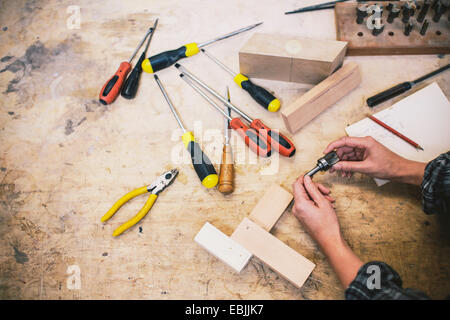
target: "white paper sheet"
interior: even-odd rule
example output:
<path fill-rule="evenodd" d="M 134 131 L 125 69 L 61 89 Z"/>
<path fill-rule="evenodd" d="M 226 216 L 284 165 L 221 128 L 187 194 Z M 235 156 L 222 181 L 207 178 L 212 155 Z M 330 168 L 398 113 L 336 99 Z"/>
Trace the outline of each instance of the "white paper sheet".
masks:
<path fill-rule="evenodd" d="M 450 150 L 450 104 L 446 96 L 436 82 L 433 83 L 398 102 L 387 109 L 377 113 L 374 116 L 396 130 L 417 143 L 424 148 L 424 152 L 415 148 L 403 140 L 379 125 L 368 118 L 366 118 L 349 126 L 345 130 L 349 136 L 360 137 L 371 136 L 378 141 L 394 152 L 407 159 L 424 162 L 429 162 L 440 154 Z M 375 181 L 379 187 L 389 181 L 375 178 Z"/>

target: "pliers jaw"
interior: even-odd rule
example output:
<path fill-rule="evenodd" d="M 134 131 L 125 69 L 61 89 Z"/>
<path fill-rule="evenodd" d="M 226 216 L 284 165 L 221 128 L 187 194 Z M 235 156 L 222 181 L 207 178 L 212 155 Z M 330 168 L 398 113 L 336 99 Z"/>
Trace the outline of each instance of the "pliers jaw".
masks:
<path fill-rule="evenodd" d="M 152 184 L 147 187 L 148 192 L 157 195 L 173 182 L 178 174 L 178 170 L 176 168 L 168 171 L 159 176 Z"/>

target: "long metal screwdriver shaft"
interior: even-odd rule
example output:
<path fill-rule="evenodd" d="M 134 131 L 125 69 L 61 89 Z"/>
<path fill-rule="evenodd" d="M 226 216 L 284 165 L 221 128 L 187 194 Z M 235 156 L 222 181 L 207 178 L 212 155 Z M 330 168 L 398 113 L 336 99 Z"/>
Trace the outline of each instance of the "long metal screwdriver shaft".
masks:
<path fill-rule="evenodd" d="M 228 99 L 223 97 L 204 83 L 202 81 L 192 74 L 185 68 L 179 64 L 178 63 L 174 65 L 180 70 L 180 71 L 198 84 L 222 102 L 228 107 L 232 109 L 246 120 L 251 123 L 253 120 L 247 115 L 239 109 L 226 100 Z M 221 108 L 222 112 L 224 111 Z"/>
<path fill-rule="evenodd" d="M 183 132 L 186 133 L 187 131 L 183 125 L 179 116 L 165 90 L 157 75 L 154 75 L 154 77 L 161 91 L 171 110 Z"/>
<path fill-rule="evenodd" d="M 130 64 L 131 62 L 139 50 L 142 46 L 147 37 L 150 33 L 153 33 L 154 28 L 152 27 L 150 28 L 149 28 L 143 39 L 141 41 L 138 46 L 133 53 L 128 61 Z"/>
<path fill-rule="evenodd" d="M 209 54 L 206 50 L 202 49 L 201 51 L 208 57 L 221 67 L 231 75 L 234 77 L 238 74 L 236 73 L 229 68 L 219 60 L 213 56 Z"/>
<path fill-rule="evenodd" d="M 221 40 L 226 39 L 233 36 L 243 32 L 247 31 L 256 27 L 262 24 L 264 22 L 261 22 L 254 24 L 237 30 L 222 36 L 216 38 L 212 40 L 201 43 L 198 46 L 198 48 L 201 48 L 210 44 L 217 41 Z"/>
<path fill-rule="evenodd" d="M 232 120 L 231 116 L 230 116 L 221 108 L 208 96 L 194 83 L 192 81 L 188 80 L 188 78 L 182 74 L 180 74 L 180 77 L 189 85 L 195 90 L 206 100 L 215 108 L 221 113 L 229 120 L 231 121 Z"/>

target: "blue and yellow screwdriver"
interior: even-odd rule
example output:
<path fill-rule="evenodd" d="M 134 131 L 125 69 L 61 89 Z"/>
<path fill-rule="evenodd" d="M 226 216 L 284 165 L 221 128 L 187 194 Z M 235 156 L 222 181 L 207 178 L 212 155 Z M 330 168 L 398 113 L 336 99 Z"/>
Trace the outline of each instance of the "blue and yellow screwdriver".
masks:
<path fill-rule="evenodd" d="M 145 72 L 150 73 L 154 73 L 161 70 L 171 66 L 181 59 L 187 57 L 193 56 L 199 52 L 200 48 L 204 47 L 217 41 L 225 39 L 254 28 L 262 24 L 262 22 L 256 24 L 245 27 L 222 36 L 216 38 L 212 40 L 198 44 L 196 43 L 190 43 L 183 46 L 177 49 L 163 52 L 146 59 L 142 63 L 142 68 Z"/>

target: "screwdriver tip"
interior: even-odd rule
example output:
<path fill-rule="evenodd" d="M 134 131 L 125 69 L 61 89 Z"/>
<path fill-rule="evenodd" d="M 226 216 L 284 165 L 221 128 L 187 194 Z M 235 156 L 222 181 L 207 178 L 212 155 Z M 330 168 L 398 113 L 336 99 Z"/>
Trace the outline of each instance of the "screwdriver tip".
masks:
<path fill-rule="evenodd" d="M 417 148 L 423 151 L 425 150 L 420 146 L 417 146 Z"/>
<path fill-rule="evenodd" d="M 174 66 L 177 68 L 179 68 L 181 65 L 177 63 L 176 62 Z"/>
<path fill-rule="evenodd" d="M 199 49 L 203 52 L 205 52 L 205 50 L 203 48 Z"/>
<path fill-rule="evenodd" d="M 155 74 L 154 73 L 154 78 L 157 80 L 159 80 L 158 76 Z"/>

